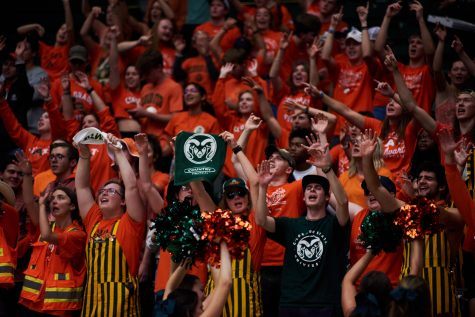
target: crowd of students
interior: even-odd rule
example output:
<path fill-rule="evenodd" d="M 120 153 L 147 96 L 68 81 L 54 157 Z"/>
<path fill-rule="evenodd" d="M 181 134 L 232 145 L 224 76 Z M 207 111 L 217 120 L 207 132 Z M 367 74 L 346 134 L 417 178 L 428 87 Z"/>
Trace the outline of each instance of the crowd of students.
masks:
<path fill-rule="evenodd" d="M 142 20 L 130 14 L 125 0 L 109 1 L 102 9 L 82 0 L 83 24 L 76 32 L 70 0 L 62 0 L 65 22 L 56 32 L 55 43 L 44 43 L 45 27 L 35 23 L 17 26 L 19 38 L 13 51 L 9 51 L 5 38 L 0 38 L 1 75 L 0 80 L 0 201 L 0 316 L 407 316 L 470 316 L 475 314 L 475 206 L 474 201 L 475 63 L 455 33 L 438 24 L 430 31 L 420 1 L 388 3 L 381 25 L 367 25 L 372 5 L 363 4 L 350 13 L 339 0 L 303 0 L 297 15 L 277 0 L 257 0 L 251 4 L 225 0 L 198 1 L 148 0 Z M 233 259 L 223 238 L 219 241 L 221 262 L 218 269 L 200 261 L 174 263 L 170 254 L 157 245 L 151 220 L 175 202 L 189 202 L 206 213 L 222 208 L 251 222 L 249 243 L 242 259 Z M 376 213 L 401 213 L 422 196 L 437 205 L 440 232 L 400 241 L 392 252 L 366 249 L 360 239 L 364 220 Z M 228 145 L 223 169 L 213 184 L 194 180 L 179 186 L 174 184 L 174 138 L 181 132 L 218 134 Z M 391 20 L 401 15 L 416 22 L 420 32 L 408 35 L 408 64 L 399 63 L 389 44 Z M 77 131 L 92 127 L 107 133 L 106 144 L 79 144 L 72 141 Z M 447 49 L 452 49 L 459 58 L 447 64 Z M 359 23 L 350 27 L 343 19 L 351 14 Z"/>

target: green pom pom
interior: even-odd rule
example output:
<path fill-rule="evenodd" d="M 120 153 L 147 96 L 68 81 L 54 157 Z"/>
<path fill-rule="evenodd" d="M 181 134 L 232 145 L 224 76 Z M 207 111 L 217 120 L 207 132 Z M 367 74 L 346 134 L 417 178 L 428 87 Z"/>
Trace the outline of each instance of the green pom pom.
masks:
<path fill-rule="evenodd" d="M 195 260 L 202 257 L 204 253 L 205 241 L 201 240 L 201 236 L 203 231 L 203 219 L 200 211 L 197 206 L 192 206 L 187 199 L 183 202 L 174 202 L 166 208 L 164 214 L 157 216 L 153 221 L 151 228 L 156 230 L 155 240 L 158 246 L 169 251 L 172 255 L 172 261 L 179 263 L 188 258 Z"/>
<path fill-rule="evenodd" d="M 365 248 L 371 249 L 372 253 L 376 255 L 382 250 L 385 252 L 392 252 L 396 251 L 397 246 L 401 244 L 403 234 L 402 229 L 393 223 L 395 217 L 395 213 L 387 213 L 376 211 L 371 211 L 364 219 L 361 225 L 361 233 L 358 238 Z"/>

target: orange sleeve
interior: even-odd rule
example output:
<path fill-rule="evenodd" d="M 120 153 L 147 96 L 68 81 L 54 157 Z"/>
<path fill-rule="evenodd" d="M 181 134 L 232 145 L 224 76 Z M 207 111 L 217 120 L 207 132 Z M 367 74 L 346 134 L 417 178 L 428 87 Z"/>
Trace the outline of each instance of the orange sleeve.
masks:
<path fill-rule="evenodd" d="M 250 212 L 249 221 L 252 225 L 250 238 L 249 243 L 249 247 L 251 252 L 251 256 L 253 267 L 255 271 L 259 271 L 261 266 L 265 245 L 267 239 L 265 230 L 261 227 L 256 224 L 254 212 Z"/>
<path fill-rule="evenodd" d="M 85 232 L 79 228 L 76 230 L 60 232 L 62 233 L 57 232 L 58 240 L 58 246 L 59 254 L 62 258 L 69 259 L 73 259 L 84 253 L 85 246 L 87 237 Z"/>
<path fill-rule="evenodd" d="M 127 212 L 122 216 L 117 232 L 117 238 L 124 252 L 127 262 L 130 271 L 133 276 L 137 275 L 140 263 L 140 253 L 145 240 L 145 225 L 146 221 L 137 222 L 132 219 Z"/>
<path fill-rule="evenodd" d="M 212 100 L 216 116 L 219 122 L 221 122 L 223 128 L 226 129 L 228 128 L 230 122 L 228 116 L 226 116 L 228 109 L 225 103 L 225 79 L 218 79 L 215 88 Z"/>
<path fill-rule="evenodd" d="M 67 138 L 70 142 L 72 140 L 74 136 L 80 129 L 80 124 L 77 120 L 73 119 L 67 119 L 69 120 L 65 120 L 65 128 L 67 132 Z"/>
<path fill-rule="evenodd" d="M 104 132 L 110 133 L 116 136 L 120 136 L 120 133 L 118 129 L 117 125 L 108 108 L 107 107 L 101 111 L 97 112 L 97 114 L 99 117 L 101 130 Z"/>
<path fill-rule="evenodd" d="M 451 197 L 457 207 L 465 222 L 472 230 L 475 230 L 475 204 L 456 166 L 452 164 L 445 164 L 445 171 L 448 185 Z"/>
<path fill-rule="evenodd" d="M 11 110 L 9 105 L 6 100 L 0 103 L 0 111 L 1 115 L 0 118 L 2 121 L 6 130 L 11 138 L 15 143 L 18 146 L 26 153 L 28 148 L 30 144 L 33 144 L 36 139 L 36 137 L 28 132 L 19 122 Z"/>
<path fill-rule="evenodd" d="M 169 87 L 170 91 L 170 96 L 169 105 L 170 113 L 172 112 L 176 112 L 184 110 L 183 109 L 183 93 L 180 85 L 178 84 L 174 84 Z"/>

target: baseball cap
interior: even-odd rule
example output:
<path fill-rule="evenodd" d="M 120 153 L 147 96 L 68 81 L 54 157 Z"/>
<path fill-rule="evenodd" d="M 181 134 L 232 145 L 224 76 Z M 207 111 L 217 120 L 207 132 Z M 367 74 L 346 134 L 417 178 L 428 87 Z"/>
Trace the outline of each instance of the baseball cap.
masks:
<path fill-rule="evenodd" d="M 138 150 L 134 140 L 130 138 L 122 138 L 124 139 L 120 139 L 120 143 L 123 145 L 123 149 L 125 145 L 125 147 L 131 156 L 134 157 L 138 158 L 139 156 Z M 111 160 L 114 161 L 114 155 L 110 150 L 108 147 L 108 154 Z"/>
<path fill-rule="evenodd" d="M 273 154 L 277 152 L 281 157 L 289 163 L 289 166 L 293 168 L 295 165 L 295 161 L 291 154 L 286 150 L 285 149 L 281 149 L 276 146 L 271 144 L 272 145 L 268 145 L 265 149 L 265 154 L 267 159 Z"/>
<path fill-rule="evenodd" d="M 80 60 L 84 62 L 87 62 L 88 57 L 88 53 L 86 48 L 84 46 L 78 45 L 74 45 L 76 46 L 71 47 L 69 51 L 69 61 L 74 60 Z"/>
<path fill-rule="evenodd" d="M 224 182 L 222 187 L 223 193 L 227 191 L 228 189 L 233 188 L 238 188 L 243 189 L 247 191 L 249 191 L 249 190 L 243 179 L 239 178 L 231 178 Z"/>
<path fill-rule="evenodd" d="M 328 179 L 322 176 L 318 175 L 312 175 L 307 175 L 302 178 L 302 187 L 304 191 L 308 185 L 314 183 L 318 184 L 322 186 L 326 194 L 329 194 L 330 186 Z"/>
<path fill-rule="evenodd" d="M 382 186 L 392 193 L 396 193 L 396 188 L 395 184 L 391 181 L 391 179 L 385 176 L 379 176 L 379 180 Z M 365 180 L 362 181 L 361 187 L 364 191 L 365 196 L 367 196 L 369 193 L 370 192 L 367 187 Z"/>
<path fill-rule="evenodd" d="M 351 39 L 357 42 L 357 43 L 361 43 L 362 41 L 362 33 L 358 30 L 356 28 L 352 28 L 350 32 L 346 35 L 346 37 L 345 41 Z"/>

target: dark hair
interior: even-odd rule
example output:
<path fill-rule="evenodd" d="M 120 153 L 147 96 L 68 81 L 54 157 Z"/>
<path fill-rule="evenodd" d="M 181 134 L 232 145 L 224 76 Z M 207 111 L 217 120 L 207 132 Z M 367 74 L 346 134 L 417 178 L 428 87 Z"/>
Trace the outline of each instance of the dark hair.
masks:
<path fill-rule="evenodd" d="M 205 98 L 202 102 L 201 107 L 203 112 L 206 112 L 213 116 L 215 116 L 215 112 L 213 106 L 208 102 L 207 98 Z M 201 85 L 195 82 L 187 82 L 185 86 L 193 85 L 199 92 L 202 97 L 206 97 L 207 95 L 207 92 L 205 88 Z"/>
<path fill-rule="evenodd" d="M 223 58 L 223 63 L 243 64 L 246 60 L 247 54 L 246 50 L 243 48 L 236 48 L 234 47 L 229 49 L 224 53 Z"/>
<path fill-rule="evenodd" d="M 92 115 L 100 125 L 100 121 L 101 122 L 99 117 L 97 113 L 93 112 L 87 112 L 89 113 L 85 113 L 82 119 L 82 121 L 84 121 L 84 118 L 89 115 Z M 84 123 L 82 122 L 81 122 L 82 125 Z"/>
<path fill-rule="evenodd" d="M 288 84 L 291 90 L 291 93 L 295 93 L 300 89 L 294 85 L 292 78 L 293 77 L 292 75 L 295 70 L 296 70 L 297 66 L 298 66 L 302 65 L 307 73 L 307 76 L 309 79 L 310 75 L 310 69 L 309 64 L 307 61 L 303 60 L 297 60 L 292 63 L 292 69 L 291 76 L 289 76 L 288 80 Z"/>
<path fill-rule="evenodd" d="M 112 178 L 114 179 L 110 179 L 104 183 L 101 187 L 102 188 L 110 184 L 116 184 L 120 186 L 120 191 L 123 199 L 125 196 L 125 186 L 122 181 L 116 178 Z"/>
<path fill-rule="evenodd" d="M 163 58 L 162 54 L 158 51 L 156 50 L 150 49 L 146 51 L 138 58 L 136 65 L 136 67 L 140 75 L 147 74 L 152 69 L 159 67 L 163 67 Z"/>
<path fill-rule="evenodd" d="M 159 170 L 161 163 L 160 161 L 162 157 L 162 149 L 160 145 L 160 143 L 155 135 L 151 134 L 147 134 L 147 138 L 153 152 L 153 156 L 152 160 L 153 160 L 152 164 L 153 164 L 155 170 Z"/>
<path fill-rule="evenodd" d="M 302 128 L 300 129 L 292 130 L 289 136 L 289 143 L 294 138 L 301 138 L 305 140 L 305 145 L 308 145 L 306 138 L 307 136 L 309 137 L 313 135 L 314 137 L 315 135 L 310 129 Z"/>
<path fill-rule="evenodd" d="M 412 155 L 411 165 L 410 169 L 409 174 L 412 178 L 412 179 L 416 179 L 419 173 L 421 165 L 427 162 L 432 162 L 435 164 L 440 164 L 440 155 L 439 150 L 437 144 L 434 139 L 433 144 L 425 150 L 421 150 L 418 145 L 415 150 L 413 157 Z M 426 130 L 421 130 L 417 136 L 418 140 L 423 132 L 426 132 L 431 139 L 432 137 Z"/>
<path fill-rule="evenodd" d="M 359 292 L 356 298 L 356 302 L 357 306 L 350 316 L 355 317 L 366 316 L 364 317 L 376 316 L 376 315 L 363 314 L 360 312 L 369 306 L 376 304 L 379 309 L 381 314 L 379 316 L 386 316 L 389 308 L 390 299 L 391 283 L 389 279 L 385 273 L 378 271 L 369 271 L 362 279 L 359 288 Z M 375 299 L 377 303 L 371 302 L 371 298 Z"/>
<path fill-rule="evenodd" d="M 194 312 L 198 304 L 198 295 L 193 291 L 185 289 L 178 288 L 171 293 L 168 298 L 175 301 L 175 308 L 173 312 L 167 316 L 171 317 L 193 317 Z"/>
<path fill-rule="evenodd" d="M 78 150 L 69 143 L 64 141 L 64 142 L 51 143 L 49 150 L 51 154 L 54 148 L 66 148 L 67 150 L 67 156 L 70 161 L 74 160 L 78 161 L 79 157 L 79 155 Z"/>
<path fill-rule="evenodd" d="M 200 282 L 199 278 L 195 275 L 191 274 L 186 274 L 183 279 L 178 288 L 190 290 L 192 290 L 194 286 L 197 282 Z"/>
<path fill-rule="evenodd" d="M 312 32 L 316 35 L 318 35 L 320 31 L 321 26 L 321 22 L 319 18 L 311 14 L 305 13 L 304 13 L 300 15 L 295 19 L 295 30 L 294 34 L 298 36 L 299 36 L 304 33 Z"/>
<path fill-rule="evenodd" d="M 423 278 L 412 275 L 402 278 L 397 288 L 392 291 L 390 295 L 392 299 L 388 316 L 393 317 L 431 317 L 431 298 L 428 286 Z"/>
<path fill-rule="evenodd" d="M 174 180 L 175 179 L 171 179 L 168 184 L 166 192 L 166 200 L 167 204 L 171 204 L 175 201 L 177 201 L 178 194 L 180 190 L 182 185 L 175 185 Z M 213 188 L 211 184 L 205 181 L 202 181 L 203 185 L 206 191 L 209 195 L 209 196 L 213 198 Z"/>
<path fill-rule="evenodd" d="M 81 218 L 79 213 L 79 209 L 77 197 L 76 192 L 72 189 L 68 187 L 64 186 L 56 186 L 51 192 L 51 194 L 58 190 L 62 191 L 68 196 L 70 200 L 72 205 L 74 205 L 75 209 L 71 212 L 71 218 L 76 221 L 82 224 Z M 50 203 L 51 197 L 49 197 L 46 204 L 46 208 L 49 213 L 50 211 Z"/>
<path fill-rule="evenodd" d="M 448 194 L 447 180 L 446 180 L 444 167 L 440 164 L 429 161 L 425 161 L 419 165 L 418 172 L 417 170 L 416 178 L 418 178 L 421 172 L 429 172 L 434 173 L 438 184 L 438 187 L 445 187 L 441 194 L 441 198 L 446 198 L 447 192 Z"/>
<path fill-rule="evenodd" d="M 0 160 L 0 171 L 3 172 L 5 171 L 8 165 L 13 164 L 14 164 L 15 160 L 15 157 L 12 155 L 5 155 L 7 156 L 2 156 Z"/>

